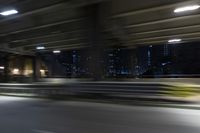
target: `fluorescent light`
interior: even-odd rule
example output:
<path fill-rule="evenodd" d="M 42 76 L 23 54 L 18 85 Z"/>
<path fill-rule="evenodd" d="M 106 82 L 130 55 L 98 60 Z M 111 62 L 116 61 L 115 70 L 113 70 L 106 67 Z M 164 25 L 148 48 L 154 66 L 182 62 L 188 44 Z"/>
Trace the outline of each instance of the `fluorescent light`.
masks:
<path fill-rule="evenodd" d="M 6 16 L 16 14 L 18 13 L 18 11 L 14 9 L 10 10 L 8 10 L 6 11 L 0 12 L 1 15 Z"/>
<path fill-rule="evenodd" d="M 58 50 L 54 50 L 53 53 L 60 53 L 62 51 Z"/>
<path fill-rule="evenodd" d="M 182 41 L 181 39 L 172 39 L 167 41 L 169 42 L 167 43 L 174 43 Z"/>
<path fill-rule="evenodd" d="M 39 46 L 35 48 L 38 50 L 42 50 L 46 48 L 43 46 Z"/>
<path fill-rule="evenodd" d="M 4 67 L 5 66 L 0 66 L 0 70 L 1 68 L 3 71 Z"/>
<path fill-rule="evenodd" d="M 43 73 L 46 71 L 42 69 L 41 70 L 40 68 L 40 72 Z"/>
<path fill-rule="evenodd" d="M 176 13 L 178 13 L 188 11 L 196 10 L 200 8 L 200 5 L 190 5 L 192 6 L 187 6 L 178 8 L 173 11 Z"/>
<path fill-rule="evenodd" d="M 13 68 L 13 72 L 12 70 L 13 74 L 19 74 L 19 69 L 15 68 L 14 70 Z"/>

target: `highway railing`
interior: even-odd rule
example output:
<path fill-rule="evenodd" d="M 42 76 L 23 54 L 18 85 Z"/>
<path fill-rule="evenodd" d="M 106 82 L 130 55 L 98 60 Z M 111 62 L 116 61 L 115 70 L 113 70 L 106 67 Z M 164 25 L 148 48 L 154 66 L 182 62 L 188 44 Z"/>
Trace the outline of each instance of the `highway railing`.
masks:
<path fill-rule="evenodd" d="M 0 84 L 0 93 L 3 94 L 9 94 L 16 95 L 23 94 L 23 96 L 29 96 L 31 95 L 45 97 L 55 96 L 58 98 L 62 98 L 72 96 L 78 97 L 101 98 L 119 99 L 138 100 L 157 101 L 155 100 L 164 101 L 185 101 L 186 97 L 190 97 L 199 94 L 199 87 L 190 87 L 183 85 L 166 84 L 146 82 L 133 83 L 131 82 L 84 82 L 80 83 L 57 84 L 44 83 L 30 84 Z"/>

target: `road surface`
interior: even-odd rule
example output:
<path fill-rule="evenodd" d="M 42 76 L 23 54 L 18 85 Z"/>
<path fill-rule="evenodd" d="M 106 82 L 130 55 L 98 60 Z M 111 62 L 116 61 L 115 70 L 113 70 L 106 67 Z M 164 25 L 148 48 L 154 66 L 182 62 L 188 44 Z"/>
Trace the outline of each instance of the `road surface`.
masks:
<path fill-rule="evenodd" d="M 200 133 L 200 110 L 180 109 L 169 108 L 151 107 L 128 106 L 107 104 L 95 103 L 83 102 L 67 101 L 63 101 L 43 100 L 39 99 L 23 98 L 0 96 L 0 133 Z"/>

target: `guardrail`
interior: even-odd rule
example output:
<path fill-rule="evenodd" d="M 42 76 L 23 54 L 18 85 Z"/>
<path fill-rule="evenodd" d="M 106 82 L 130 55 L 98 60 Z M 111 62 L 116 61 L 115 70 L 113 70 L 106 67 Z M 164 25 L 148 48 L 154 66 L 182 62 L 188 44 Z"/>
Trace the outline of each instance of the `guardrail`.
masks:
<path fill-rule="evenodd" d="M 180 99 L 169 99 L 168 95 L 170 91 L 177 92 L 173 89 L 174 87 L 175 86 L 156 83 L 129 83 L 107 82 L 87 82 L 86 83 L 82 83 L 60 84 L 0 84 L 0 93 L 3 94 L 22 94 L 26 95 L 31 94 L 38 96 L 45 97 L 54 96 L 62 98 L 65 97 L 72 96 L 76 96 L 96 98 L 106 98 L 125 99 L 134 100 L 136 99 L 153 101 L 151 100 L 157 101 L 155 100 L 164 101 L 184 101 L 179 98 Z M 181 88 L 177 88 L 180 89 L 181 91 Z"/>

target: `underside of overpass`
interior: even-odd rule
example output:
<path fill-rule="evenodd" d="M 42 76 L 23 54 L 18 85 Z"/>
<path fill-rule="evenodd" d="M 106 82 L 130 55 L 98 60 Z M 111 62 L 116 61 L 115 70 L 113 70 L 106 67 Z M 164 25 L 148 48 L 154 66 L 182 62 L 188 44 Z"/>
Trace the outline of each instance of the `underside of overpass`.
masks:
<path fill-rule="evenodd" d="M 96 58 L 100 57 L 102 48 L 112 46 L 116 46 L 130 48 L 135 48 L 140 46 L 149 45 L 165 44 L 171 39 L 179 39 L 180 37 L 182 43 L 187 42 L 194 42 L 199 41 L 200 37 L 200 10 L 180 13 L 174 13 L 174 9 L 190 5 L 196 5 L 200 4 L 200 0 L 175 0 L 171 1 L 165 0 L 43 0 L 39 1 L 33 0 L 0 0 L 0 12 L 11 9 L 17 9 L 18 14 L 7 16 L 0 16 L 0 50 L 4 52 L 25 55 L 37 56 L 37 52 L 47 52 L 55 50 L 65 50 L 85 48 L 91 49 L 91 54 Z M 90 68 L 98 69 L 102 66 L 99 64 L 91 63 Z M 37 47 L 46 47 L 42 50 L 38 50 Z M 95 75 L 101 75 L 100 71 Z"/>
<path fill-rule="evenodd" d="M 157 1 L 151 0 L 89 0 L 43 0 L 39 2 L 34 0 L 1 0 L 0 5 L 0 10 L 2 11 L 8 9 L 17 9 L 19 13 L 15 15 L 7 16 L 0 16 L 0 43 L 1 51 L 11 52 L 21 54 L 35 54 L 37 46 L 45 46 L 45 51 L 51 51 L 57 49 L 61 50 L 78 48 L 91 46 L 95 41 L 99 42 L 105 46 L 116 45 L 127 47 L 136 47 L 142 45 L 153 45 L 167 42 L 169 39 L 180 38 L 185 42 L 192 41 L 196 41 L 199 39 L 200 25 L 199 27 L 200 20 L 199 11 L 193 11 L 185 13 L 176 14 L 172 11 L 178 7 L 189 5 L 199 4 L 200 0 L 175 0 L 171 1 L 161 0 Z"/>

